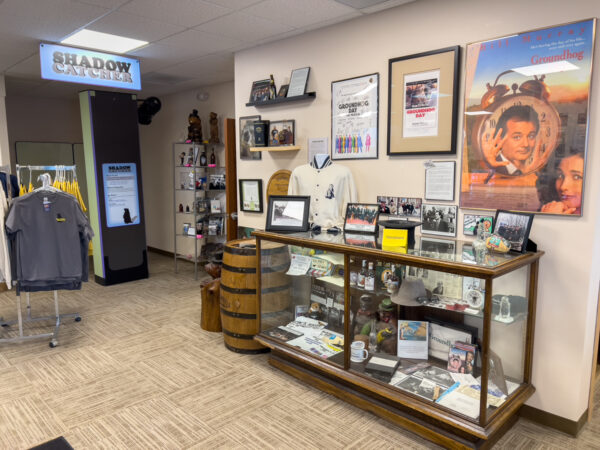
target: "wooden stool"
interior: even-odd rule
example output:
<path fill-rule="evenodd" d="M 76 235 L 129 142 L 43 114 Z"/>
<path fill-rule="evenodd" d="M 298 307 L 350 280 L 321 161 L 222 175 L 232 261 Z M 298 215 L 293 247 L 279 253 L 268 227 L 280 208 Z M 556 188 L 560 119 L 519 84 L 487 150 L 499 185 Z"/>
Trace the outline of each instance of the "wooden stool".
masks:
<path fill-rule="evenodd" d="M 215 279 L 202 286 L 201 303 L 201 328 L 207 331 L 216 332 L 222 332 L 220 310 L 220 279 Z"/>

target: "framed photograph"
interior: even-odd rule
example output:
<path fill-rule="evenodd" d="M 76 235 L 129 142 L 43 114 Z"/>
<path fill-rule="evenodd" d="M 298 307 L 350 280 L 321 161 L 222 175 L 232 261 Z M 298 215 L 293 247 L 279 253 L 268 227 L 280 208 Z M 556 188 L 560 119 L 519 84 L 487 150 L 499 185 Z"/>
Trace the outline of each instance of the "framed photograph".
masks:
<path fill-rule="evenodd" d="M 283 84 L 285 85 L 281 85 L 277 94 L 277 97 L 281 98 L 285 98 L 287 95 L 289 84 Z"/>
<path fill-rule="evenodd" d="M 447 48 L 396 58 L 389 60 L 388 117 L 388 140 L 387 155 L 395 155 L 455 154 L 456 150 L 456 128 L 458 97 L 459 45 Z"/>
<path fill-rule="evenodd" d="M 263 79 L 265 80 L 254 81 L 252 85 L 250 97 L 249 101 L 250 103 L 266 101 L 270 100 L 270 79 Z"/>
<path fill-rule="evenodd" d="M 596 18 L 516 34 L 492 40 L 467 44 L 462 177 L 460 206 L 464 208 L 497 209 L 577 216 L 582 214 L 586 152 L 588 141 L 590 90 Z M 558 69 L 558 65 L 566 65 L 568 69 Z"/>
<path fill-rule="evenodd" d="M 421 252 L 425 252 L 424 256 L 432 256 L 437 259 L 441 259 L 454 260 L 456 249 L 456 241 L 452 240 L 442 239 L 428 238 L 422 237 L 420 243 Z"/>
<path fill-rule="evenodd" d="M 455 183 L 455 175 L 456 161 L 436 161 L 429 163 L 425 170 L 425 200 L 444 201 L 454 201 Z"/>
<path fill-rule="evenodd" d="M 425 204 L 422 205 L 422 233 L 425 234 L 448 236 L 452 237 L 456 236 L 457 205 Z"/>
<path fill-rule="evenodd" d="M 354 78 L 331 82 L 332 96 L 332 147 L 331 152 L 332 160 L 355 159 L 378 159 L 378 124 L 379 90 L 379 74 L 375 73 Z"/>
<path fill-rule="evenodd" d="M 523 253 L 526 251 L 527 243 L 533 220 L 534 215 L 529 213 L 521 213 L 509 211 L 498 210 L 495 217 L 493 233 L 501 236 L 511 243 L 511 251 Z"/>
<path fill-rule="evenodd" d="M 286 97 L 292 97 L 306 94 L 305 93 L 309 75 L 310 71 L 310 67 L 303 67 L 305 68 L 294 69 L 291 74 L 290 81 Z"/>
<path fill-rule="evenodd" d="M 246 212 L 252 212 L 263 213 L 263 208 L 262 179 L 239 179 L 240 201 L 240 210 Z"/>
<path fill-rule="evenodd" d="M 282 120 L 280 121 L 270 121 L 269 132 L 269 137 L 268 146 L 274 146 L 295 145 L 295 120 Z"/>
<path fill-rule="evenodd" d="M 484 231 L 491 233 L 493 229 L 494 217 L 492 216 L 465 214 L 463 218 L 463 235 L 477 235 L 477 228 L 480 222 L 484 227 Z"/>
<path fill-rule="evenodd" d="M 278 231 L 297 232 L 308 231 L 309 227 L 308 219 L 310 203 L 310 196 L 279 196 L 271 195 L 269 198 L 266 227 L 266 231 Z"/>
<path fill-rule="evenodd" d="M 351 203 L 347 203 L 344 226 L 344 232 L 365 233 L 375 234 L 377 231 L 377 225 L 379 213 L 379 205 L 375 204 Z"/>
<path fill-rule="evenodd" d="M 239 118 L 239 142 L 240 156 L 241 160 L 261 160 L 261 152 L 251 152 L 250 148 L 255 146 L 254 143 L 254 122 L 261 119 L 261 115 L 255 115 L 253 116 L 245 116 Z"/>
<path fill-rule="evenodd" d="M 403 217 L 420 219 L 421 215 L 422 199 L 418 198 L 395 197 L 385 196 L 377 196 L 377 202 L 379 205 L 381 214 L 393 215 Z"/>
<path fill-rule="evenodd" d="M 373 235 L 356 233 L 344 233 L 344 242 L 348 245 L 352 245 L 364 247 L 369 248 L 377 248 L 377 236 Z"/>

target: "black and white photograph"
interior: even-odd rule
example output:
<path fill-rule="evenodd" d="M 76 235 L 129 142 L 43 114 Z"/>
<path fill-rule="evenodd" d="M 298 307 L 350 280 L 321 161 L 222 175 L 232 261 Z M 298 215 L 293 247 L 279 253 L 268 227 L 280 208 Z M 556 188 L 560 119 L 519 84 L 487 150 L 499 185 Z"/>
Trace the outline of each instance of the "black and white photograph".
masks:
<path fill-rule="evenodd" d="M 422 256 L 427 256 L 432 257 L 438 259 L 443 259 L 454 260 L 455 256 L 455 241 L 446 240 L 444 239 L 427 238 L 421 237 L 421 251 L 424 252 Z"/>
<path fill-rule="evenodd" d="M 456 205 L 424 204 L 422 204 L 422 233 L 427 234 L 454 237 L 456 236 L 456 229 L 457 209 Z"/>
<path fill-rule="evenodd" d="M 261 116 L 259 115 L 252 116 L 239 117 L 239 138 L 240 160 L 261 160 L 261 152 L 251 152 L 250 148 L 255 146 L 254 141 L 254 121 L 260 120 Z"/>
<path fill-rule="evenodd" d="M 310 196 L 270 196 L 268 209 L 266 231 L 308 231 L 308 216 Z"/>
<path fill-rule="evenodd" d="M 439 396 L 447 389 L 438 386 L 433 382 L 426 380 L 421 379 L 414 376 L 409 376 L 400 382 L 396 384 L 396 386 L 410 393 L 414 394 L 432 401 L 434 400 L 435 393 L 436 387 L 439 387 Z"/>
<path fill-rule="evenodd" d="M 498 210 L 494 222 L 494 234 L 499 235 L 510 242 L 511 246 L 511 251 L 521 252 L 525 252 L 530 231 L 533 219 L 533 214 L 523 213 L 519 213 L 508 211 Z"/>
<path fill-rule="evenodd" d="M 416 371 L 412 375 L 417 378 L 423 379 L 427 379 L 437 384 L 448 388 L 454 384 L 455 382 L 450 374 L 447 370 L 439 368 L 435 366 L 429 366 L 429 367 Z"/>

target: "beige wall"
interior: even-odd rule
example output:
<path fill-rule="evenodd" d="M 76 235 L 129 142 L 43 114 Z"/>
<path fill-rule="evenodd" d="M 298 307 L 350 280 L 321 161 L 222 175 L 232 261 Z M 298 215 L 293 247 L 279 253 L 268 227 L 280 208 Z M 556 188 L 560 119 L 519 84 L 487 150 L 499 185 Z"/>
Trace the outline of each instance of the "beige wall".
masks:
<path fill-rule="evenodd" d="M 262 178 L 264 184 L 277 169 L 292 169 L 307 162 L 306 139 L 330 136 L 330 81 L 376 72 L 380 72 L 380 143 L 378 160 L 335 162 L 350 167 L 356 181 L 360 201 L 373 202 L 378 194 L 424 197 L 424 158 L 411 156 L 390 158 L 386 156 L 388 59 L 459 44 L 463 47 L 467 43 L 577 20 L 600 16 L 600 3 L 596 0 L 573 0 L 565 7 L 565 1 L 526 2 L 515 0 L 505 0 L 502 5 L 481 0 L 421 0 L 395 9 L 259 47 L 239 52 L 235 59 L 235 117 L 258 114 L 267 119 L 295 119 L 301 152 L 263 153 L 263 161 L 238 161 L 238 178 Z M 541 262 L 536 332 L 533 382 L 538 390 L 527 404 L 572 420 L 578 420 L 587 407 L 597 303 L 600 243 L 596 236 L 600 230 L 598 195 L 600 184 L 600 157 L 597 151 L 599 139 L 600 71 L 598 67 L 600 45 L 596 47 L 594 85 L 590 112 L 591 122 L 585 191 L 584 215 L 580 218 L 537 216 L 530 235 L 546 253 Z M 266 78 L 273 73 L 277 86 L 288 82 L 291 69 L 311 66 L 308 90 L 318 92 L 314 101 L 263 108 L 246 107 L 252 81 Z M 265 216 L 240 212 L 239 226 L 264 228 Z M 457 161 L 460 168 L 460 149 L 457 156 L 434 158 Z M 461 75 L 460 108 L 462 104 L 464 82 Z M 462 130 L 462 118 L 459 114 L 458 128 Z M 458 149 L 462 144 L 462 137 L 458 137 Z M 458 204 L 459 186 L 457 182 L 456 196 Z"/>
<path fill-rule="evenodd" d="M 187 137 L 188 115 L 196 108 L 202 121 L 203 136 L 206 140 L 209 135 L 208 117 L 211 110 L 219 115 L 219 126 L 221 141 L 223 137 L 223 118 L 234 117 L 234 104 L 233 83 L 229 82 L 194 90 L 160 97 L 162 108 L 149 126 L 140 125 L 140 138 L 147 239 L 148 246 L 168 251 L 173 251 L 173 212 L 175 207 L 173 203 L 173 169 L 172 148 L 174 142 L 182 142 Z M 222 145 L 216 147 L 217 158 L 220 162 L 224 161 Z M 208 100 L 200 102 L 197 98 L 197 93 L 208 93 Z"/>
<path fill-rule="evenodd" d="M 0 165 L 6 165 L 10 163 L 10 151 L 9 142 L 7 121 L 6 100 L 6 96 L 5 79 L 3 75 L 0 75 Z"/>

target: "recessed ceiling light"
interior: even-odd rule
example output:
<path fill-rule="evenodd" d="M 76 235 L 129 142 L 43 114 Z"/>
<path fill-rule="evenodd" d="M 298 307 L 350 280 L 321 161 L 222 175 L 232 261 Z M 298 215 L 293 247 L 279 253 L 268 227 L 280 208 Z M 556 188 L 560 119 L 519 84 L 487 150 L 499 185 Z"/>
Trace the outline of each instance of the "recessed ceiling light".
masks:
<path fill-rule="evenodd" d="M 61 41 L 61 43 L 75 46 L 95 49 L 117 53 L 124 53 L 148 44 L 149 42 L 106 33 L 83 29 Z"/>

